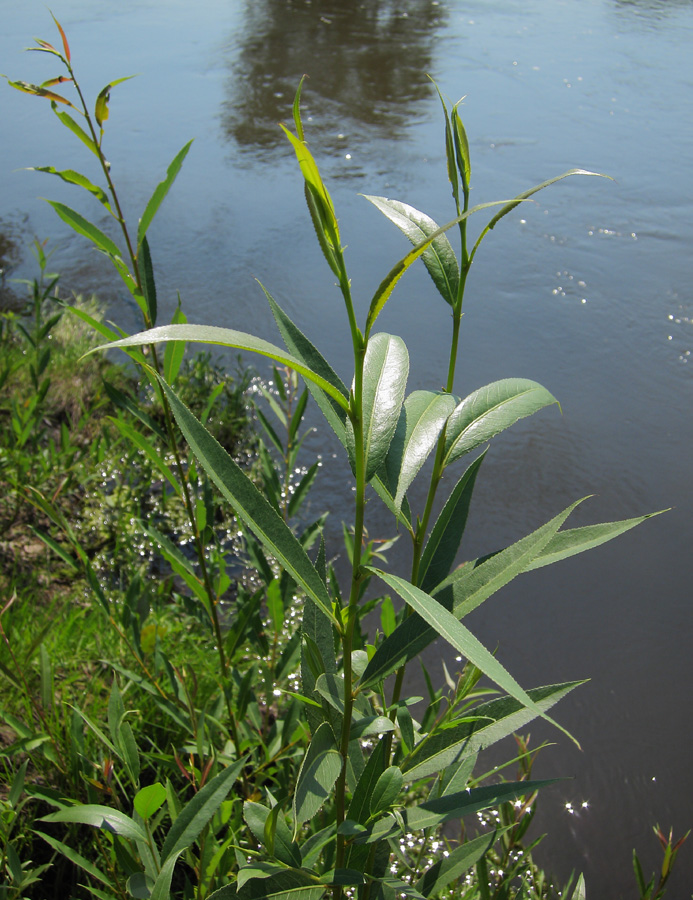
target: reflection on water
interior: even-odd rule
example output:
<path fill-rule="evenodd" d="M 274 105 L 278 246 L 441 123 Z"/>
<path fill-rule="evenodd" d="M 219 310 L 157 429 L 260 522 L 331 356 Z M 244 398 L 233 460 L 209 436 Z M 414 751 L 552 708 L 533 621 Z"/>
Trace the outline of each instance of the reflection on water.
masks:
<path fill-rule="evenodd" d="M 225 134 L 244 149 L 270 151 L 284 142 L 276 123 L 285 120 L 302 74 L 312 79 L 303 104 L 304 115 L 311 118 L 311 138 L 321 150 L 339 150 L 347 139 L 350 147 L 386 136 L 389 140 L 400 138 L 407 123 L 418 112 L 417 105 L 430 95 L 430 87 L 423 75 L 431 70 L 436 38 L 445 18 L 445 8 L 439 0 L 368 0 L 349 4 L 339 0 L 246 0 L 243 32 L 229 37 L 227 46 L 230 70 L 222 119 Z"/>
<path fill-rule="evenodd" d="M 650 21 L 662 20 L 683 9 L 690 8 L 692 0 L 613 0 L 616 11 L 626 18 L 630 15 Z"/>

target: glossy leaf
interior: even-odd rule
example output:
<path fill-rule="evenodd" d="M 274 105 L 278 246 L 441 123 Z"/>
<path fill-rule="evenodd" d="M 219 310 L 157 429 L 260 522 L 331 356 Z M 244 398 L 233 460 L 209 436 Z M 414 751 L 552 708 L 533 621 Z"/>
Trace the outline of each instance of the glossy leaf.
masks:
<path fill-rule="evenodd" d="M 381 282 L 372 299 L 367 318 L 365 334 L 368 337 L 377 319 L 400 279 L 409 268 L 437 238 L 456 224 L 463 221 L 474 213 L 483 209 L 501 205 L 508 201 L 497 201 L 476 206 L 442 226 L 418 244 L 395 265 Z"/>
<path fill-rule="evenodd" d="M 376 716 L 368 716 L 361 718 L 355 718 L 352 722 L 350 730 L 350 740 L 366 738 L 375 735 L 381 735 L 389 732 L 393 732 L 395 727 L 392 721 L 384 716 L 378 715 Z"/>
<path fill-rule="evenodd" d="M 572 736 L 543 712 L 501 664 L 456 617 L 433 598 L 403 579 L 376 569 L 367 567 L 389 586 L 453 647 L 507 693 L 558 728 L 573 740 Z"/>
<path fill-rule="evenodd" d="M 342 758 L 335 744 L 335 738 L 328 723 L 323 723 L 314 734 L 300 768 L 293 800 L 293 811 L 295 826 L 297 827 L 317 814 L 331 794 L 342 768 Z"/>
<path fill-rule="evenodd" d="M 395 488 L 394 499 L 395 508 L 399 513 L 406 492 L 436 444 L 441 431 L 448 417 L 455 407 L 455 399 L 448 393 L 425 391 L 415 391 L 406 398 L 385 461 L 389 485 Z"/>
<path fill-rule="evenodd" d="M 403 810 L 402 814 L 408 830 L 417 831 L 437 826 L 447 821 L 460 819 L 466 816 L 521 796 L 527 796 L 542 788 L 555 783 L 557 779 L 538 781 L 525 781 L 504 783 L 479 787 L 427 801 L 416 807 Z"/>
<path fill-rule="evenodd" d="M 466 453 L 486 442 L 521 418 L 528 416 L 544 407 L 559 402 L 545 388 L 533 381 L 513 378 L 495 382 L 475 391 L 463 400 L 449 417 L 446 430 L 444 465 L 448 465 Z"/>
<path fill-rule="evenodd" d="M 183 808 L 173 823 L 161 849 L 162 864 L 187 848 L 196 840 L 205 826 L 215 814 L 233 787 L 247 760 L 243 757 L 226 768 L 201 788 Z"/>
<path fill-rule="evenodd" d="M 491 832 L 466 842 L 452 850 L 428 869 L 416 884 L 417 889 L 426 897 L 437 897 L 449 885 L 461 878 L 486 852 L 493 845 L 497 836 L 496 832 Z"/>
<path fill-rule="evenodd" d="M 450 115 L 457 167 L 462 179 L 465 196 L 468 195 L 471 179 L 471 161 L 467 136 L 458 109 L 463 100 L 459 100 L 453 107 Z"/>
<path fill-rule="evenodd" d="M 571 896 L 571 900 L 586 900 L 586 890 L 585 886 L 584 877 L 582 873 L 581 873 L 578 878 L 575 888 Z"/>
<path fill-rule="evenodd" d="M 85 824 L 118 834 L 125 838 L 146 843 L 147 837 L 143 829 L 132 819 L 120 811 L 102 805 L 85 804 L 62 809 L 43 817 L 38 821 Z"/>
<path fill-rule="evenodd" d="M 400 764 L 408 782 L 432 776 L 463 760 L 476 757 L 477 753 L 525 727 L 538 716 L 513 697 L 504 696 L 492 700 L 468 710 L 465 719 L 442 729 L 436 729 L 424 737 Z M 545 712 L 583 682 L 577 681 L 532 689 L 527 692 L 536 706 Z"/>
<path fill-rule="evenodd" d="M 425 592 L 430 593 L 448 575 L 457 555 L 465 529 L 470 505 L 477 475 L 485 456 L 485 451 L 466 470 L 456 484 L 439 515 L 432 529 L 423 551 L 419 571 L 419 584 Z"/>
<path fill-rule="evenodd" d="M 362 414 L 363 442 L 366 481 L 370 480 L 384 462 L 397 425 L 405 394 L 409 366 L 408 349 L 400 337 L 381 333 L 373 336 L 368 343 L 364 360 Z M 346 430 L 347 446 L 352 463 L 355 457 L 353 429 L 349 421 Z"/>
<path fill-rule="evenodd" d="M 272 359 L 295 370 L 307 379 L 316 383 L 321 389 L 334 398 L 345 411 L 348 409 L 348 401 L 340 391 L 289 353 L 270 343 L 247 333 L 219 327 L 188 324 L 172 324 L 154 328 L 113 342 L 96 349 L 124 348 L 140 345 L 155 344 L 170 341 L 185 341 L 219 345 L 241 350 L 254 352 Z"/>
<path fill-rule="evenodd" d="M 166 176 L 162 182 L 157 186 L 147 204 L 138 226 L 137 239 L 138 248 L 140 247 L 150 225 L 167 194 L 175 180 L 188 153 L 193 141 L 191 140 L 180 150 L 168 167 Z"/>
<path fill-rule="evenodd" d="M 73 170 L 59 170 L 51 166 L 38 166 L 30 168 L 28 171 L 33 171 L 46 173 L 55 175 L 67 183 L 81 187 L 85 189 L 104 205 L 109 212 L 113 213 L 108 196 L 104 190 L 99 186 L 94 184 L 85 176 Z"/>
<path fill-rule="evenodd" d="M 453 306 L 456 300 L 459 280 L 459 272 L 456 256 L 446 234 L 442 232 L 424 251 L 421 258 L 440 294 L 447 303 Z M 363 195 L 399 228 L 414 246 L 440 230 L 440 226 L 432 219 L 422 212 L 403 202 L 373 195 Z"/>

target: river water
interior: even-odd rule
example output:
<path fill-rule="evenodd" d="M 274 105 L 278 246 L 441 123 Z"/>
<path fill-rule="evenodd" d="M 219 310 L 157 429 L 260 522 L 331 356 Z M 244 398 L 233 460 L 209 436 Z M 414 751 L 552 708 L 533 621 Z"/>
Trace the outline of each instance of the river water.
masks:
<path fill-rule="evenodd" d="M 464 555 L 472 558 L 524 536 L 580 496 L 595 495 L 574 514 L 574 525 L 674 508 L 592 554 L 520 578 L 470 617 L 471 626 L 525 687 L 589 676 L 592 680 L 565 700 L 557 716 L 582 742 L 581 753 L 556 732 L 533 728 L 533 744 L 546 737 L 559 745 L 540 756 L 535 776 L 572 776 L 544 794 L 538 825 L 549 830 L 542 857 L 563 878 L 574 868 L 585 872 L 589 899 L 635 897 L 630 855 L 635 846 L 651 871 L 659 860 L 651 826 L 658 822 L 680 834 L 693 824 L 691 612 L 693 321 L 693 3 L 683 0 L 370 0 L 348 3 L 331 0 L 122 0 L 64 0 L 53 9 L 69 34 L 76 69 L 91 94 L 113 79 L 139 72 L 139 78 L 114 88 L 106 147 L 129 214 L 136 217 L 176 150 L 195 136 L 189 159 L 150 233 L 164 322 L 180 292 L 190 320 L 240 328 L 276 340 L 269 311 L 254 279 L 259 277 L 349 382 L 351 370 L 344 312 L 312 234 L 294 161 L 276 123 L 289 120 L 294 89 L 305 72 L 304 123 L 338 212 L 360 316 L 379 281 L 409 245 L 358 193 L 397 196 L 444 222 L 453 215 L 444 166 L 440 107 L 427 73 L 453 101 L 466 94 L 463 110 L 472 156 L 473 203 L 505 198 L 574 166 L 609 173 L 615 180 L 575 178 L 542 193 L 500 224 L 481 249 L 469 280 L 456 391 L 459 395 L 503 376 L 530 377 L 547 386 L 562 403 L 518 425 L 493 443 L 479 479 Z M 98 213 L 61 182 L 18 170 L 31 164 L 90 169 L 42 102 L 6 89 L 0 91 L 2 224 L 24 236 L 50 237 L 64 289 L 99 293 L 123 328 L 137 328 L 137 316 L 101 259 L 60 224 L 39 196 L 63 200 L 96 217 Z M 412 357 L 409 389 L 440 385 L 450 317 L 422 270 L 407 274 L 381 317 L 380 328 L 403 335 Z M 48 58 L 19 53 L 35 36 L 53 39 L 53 26 L 42 2 L 2 3 L 1 68 L 13 77 L 37 81 L 55 74 Z M 312 506 L 332 509 L 332 533 L 350 516 L 348 471 L 342 463 L 325 467 Z M 689 896 L 693 886 L 693 847 L 683 847 L 671 898 Z M 311 445 L 328 460 L 336 450 L 324 426 Z M 453 667 L 455 655 L 438 646 L 426 662 L 439 678 L 441 653 Z M 388 537 L 392 526 L 375 514 L 370 534 Z M 391 558 L 405 571 L 406 547 Z M 14 274 L 33 274 L 27 261 Z"/>

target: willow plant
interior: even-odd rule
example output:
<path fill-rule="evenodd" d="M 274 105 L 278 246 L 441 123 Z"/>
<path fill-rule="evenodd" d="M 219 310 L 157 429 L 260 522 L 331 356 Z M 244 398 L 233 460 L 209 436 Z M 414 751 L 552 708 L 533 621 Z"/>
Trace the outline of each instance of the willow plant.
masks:
<path fill-rule="evenodd" d="M 444 858 L 403 860 L 399 840 L 411 831 L 429 835 L 445 823 L 533 793 L 546 782 L 527 780 L 507 782 L 474 775 L 479 752 L 541 716 L 556 725 L 548 711 L 580 682 L 524 689 L 462 622 L 466 615 L 519 575 L 606 542 L 643 521 L 648 516 L 577 528 L 563 527 L 580 499 L 519 541 L 488 556 L 455 567 L 475 484 L 490 440 L 520 419 L 558 403 L 548 389 L 526 378 L 508 378 L 481 387 L 462 399 L 454 394 L 462 309 L 469 272 L 483 241 L 505 216 L 540 190 L 564 178 L 597 174 L 576 168 L 528 189 L 512 199 L 470 206 L 471 159 L 458 103 L 450 107 L 439 93 L 444 112 L 447 171 L 455 206 L 453 219 L 442 226 L 404 202 L 376 196 L 367 197 L 414 245 L 386 274 L 371 299 L 364 324 L 358 323 L 342 236 L 332 199 L 306 142 L 301 118 L 299 85 L 293 108 L 294 131 L 282 126 L 302 172 L 307 204 L 320 247 L 342 295 L 353 352 L 353 378 L 349 387 L 264 287 L 284 347 L 239 330 L 177 322 L 111 341 L 104 348 L 122 348 L 133 355 L 172 413 L 194 456 L 243 525 L 304 597 L 300 701 L 312 736 L 293 781 L 278 790 L 259 787 L 242 807 L 249 837 L 240 841 L 226 883 L 209 899 L 278 897 L 319 900 L 329 891 L 338 900 L 344 891 L 363 900 L 437 896 L 477 867 L 477 878 L 486 872 L 483 855 L 503 836 L 503 828 L 460 843 Z M 157 363 L 156 346 L 167 342 L 166 360 L 184 342 L 198 342 L 254 352 L 301 375 L 321 412 L 343 446 L 355 484 L 349 584 L 338 585 L 323 539 L 312 559 L 287 520 L 179 398 L 172 383 L 173 367 Z M 449 357 L 442 377 L 444 389 L 407 391 L 410 352 L 401 337 L 376 330 L 378 319 L 403 275 L 420 258 L 452 314 Z M 156 305 L 146 233 L 187 153 L 187 144 L 174 160 L 140 220 L 136 241 L 131 241 L 118 206 L 78 173 L 42 168 L 90 191 L 121 224 L 129 266 L 109 237 L 63 204 L 52 204 L 62 219 L 107 254 L 142 309 L 146 326 L 155 325 Z M 446 710 L 427 710 L 417 722 L 412 712 L 419 698 L 401 697 L 405 666 L 440 636 L 468 661 Z M 367 500 L 372 490 L 412 541 L 410 577 L 383 568 L 368 539 Z M 57 105 L 67 101 L 52 90 L 58 79 L 40 86 L 11 81 L 14 87 L 49 98 L 58 117 L 100 160 L 109 187 L 113 183 L 100 147 L 111 83 L 100 94 L 92 116 L 78 91 L 88 132 Z M 360 626 L 369 587 L 378 582 L 403 602 L 395 617 L 389 599 L 382 601 L 383 635 L 364 641 Z M 170 851 L 150 896 L 167 896 L 177 855 L 197 835 L 192 812 L 164 847 Z M 215 779 L 216 798 L 227 795 L 243 771 L 243 747 L 236 741 L 236 761 Z M 436 519 L 433 515 L 443 476 L 475 451 L 479 453 L 458 476 Z M 131 838 L 133 819 L 89 813 L 89 823 Z M 422 510 L 413 510 L 407 493 L 431 456 L 429 484 Z M 74 80 L 67 43 L 61 28 L 63 52 L 41 41 L 38 48 L 58 56 Z M 483 674 L 501 693 L 480 703 L 474 688 Z M 487 897 L 487 887 L 470 879 L 465 896 Z M 468 232 L 471 218 L 485 222 L 473 240 Z M 457 255 L 447 234 L 456 231 L 460 245 Z M 582 878 L 572 897 L 585 897 Z M 185 485 L 185 466 L 177 466 Z M 68 821 L 63 811 L 52 819 Z M 139 348 L 152 348 L 148 359 Z"/>

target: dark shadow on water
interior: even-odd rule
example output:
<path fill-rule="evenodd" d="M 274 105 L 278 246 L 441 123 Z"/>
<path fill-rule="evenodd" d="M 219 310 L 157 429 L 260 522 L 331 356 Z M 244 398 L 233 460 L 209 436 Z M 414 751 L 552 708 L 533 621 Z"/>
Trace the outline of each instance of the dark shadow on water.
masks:
<path fill-rule="evenodd" d="M 348 149 L 382 138 L 400 139 L 431 89 L 425 75 L 432 70 L 438 33 L 447 18 L 443 0 L 366 0 L 346 3 L 338 0 L 246 0 L 243 33 L 230 35 L 226 44 L 230 70 L 222 112 L 222 126 L 225 136 L 241 148 L 265 157 L 285 141 L 277 123 L 289 120 L 294 93 L 303 74 L 309 78 L 301 110 L 310 127 L 311 139 L 321 151 Z"/>

